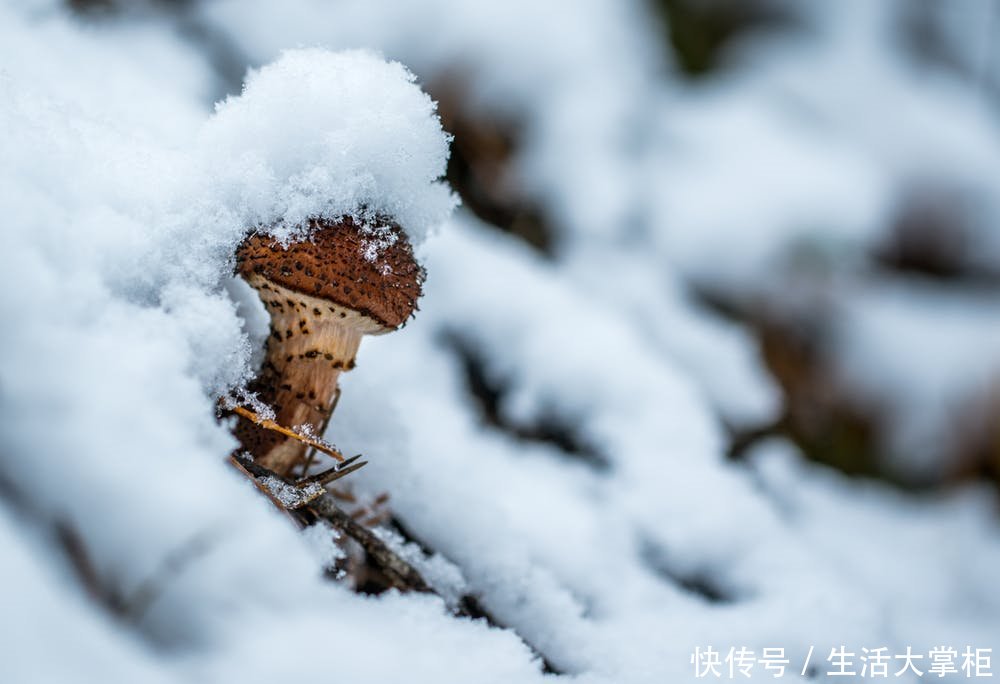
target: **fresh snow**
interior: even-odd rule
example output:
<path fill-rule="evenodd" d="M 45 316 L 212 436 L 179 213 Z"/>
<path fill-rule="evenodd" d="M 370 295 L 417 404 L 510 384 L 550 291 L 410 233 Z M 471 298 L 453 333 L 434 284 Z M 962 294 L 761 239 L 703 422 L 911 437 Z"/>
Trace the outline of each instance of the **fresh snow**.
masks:
<path fill-rule="evenodd" d="M 1000 130 L 981 89 L 947 76 L 922 82 L 886 30 L 887 17 L 906 3 L 779 4 L 795 15 L 810 39 L 762 35 L 736 47 L 749 66 L 697 87 L 679 82 L 659 55 L 648 7 L 630 0 L 478 2 L 191 2 L 173 14 L 153 4 L 110 18 L 72 16 L 61 2 L 0 5 L 0 204 L 6 247 L 0 313 L 7 322 L 0 348 L 0 680 L 14 682 L 498 682 L 658 683 L 691 681 L 694 647 L 783 647 L 794 664 L 814 647 L 821 672 L 831 648 L 967 646 L 1000 649 L 1000 536 L 996 492 L 969 484 L 922 496 L 843 476 L 807 461 L 785 440 L 761 441 L 738 464 L 725 459 L 729 427 L 755 427 L 775 420 L 781 402 L 748 332 L 697 304 L 703 288 L 743 301 L 771 295 L 780 307 L 802 303 L 793 278 L 804 258 L 831 281 L 835 370 L 851 385 L 892 410 L 887 458 L 905 473 L 941 473 L 949 415 L 997 387 L 996 302 L 975 294 L 880 282 L 858 265 L 880 241 L 898 200 L 928 178 L 949 177 L 979 201 L 968 228 L 984 248 L 967 257 L 987 269 L 1000 264 L 995 181 L 1000 171 Z M 361 595 L 324 575 L 344 554 L 323 522 L 299 532 L 226 459 L 238 444 L 215 414 L 219 397 L 232 395 L 264 416 L 273 415 L 242 389 L 258 364 L 268 318 L 252 290 L 231 275 L 233 251 L 247 228 L 290 239 L 303 217 L 354 215 L 371 228 L 370 256 L 386 246 L 375 224 L 388 216 L 408 232 L 429 272 L 420 313 L 401 333 L 365 340 L 325 438 L 369 463 L 347 479 L 362 503 L 389 494 L 387 507 L 418 544 L 387 528 L 377 536 L 416 567 L 438 594 Z M 452 82 L 469 111 L 519 128 L 510 186 L 544 208 L 560 239 L 555 255 L 545 258 L 462 210 L 444 181 L 449 140 L 425 91 Z M 590 458 L 492 425 L 469 392 L 465 353 L 471 349 L 501 393 L 497 411 L 506 426 L 556 421 L 597 456 Z M 978 63 L 959 21 L 943 24 L 962 65 Z M 452 614 L 465 596 L 473 596 L 497 624 Z M 206 40 L 248 69 L 244 86 Z M 300 495 L 275 480 L 276 496 Z"/>
<path fill-rule="evenodd" d="M 237 209 L 244 226 L 261 227 L 283 241 L 295 237 L 302 224 L 311 217 L 351 216 L 368 223 L 385 216 L 400 223 L 416 241 L 442 222 L 456 203 L 449 189 L 439 179 L 445 172 L 449 139 L 443 134 L 432 100 L 414 84 L 415 77 L 404 66 L 365 51 L 333 52 L 312 48 L 285 52 L 275 62 L 248 74 L 242 93 L 218 104 L 199 141 L 207 160 L 211 193 Z"/>

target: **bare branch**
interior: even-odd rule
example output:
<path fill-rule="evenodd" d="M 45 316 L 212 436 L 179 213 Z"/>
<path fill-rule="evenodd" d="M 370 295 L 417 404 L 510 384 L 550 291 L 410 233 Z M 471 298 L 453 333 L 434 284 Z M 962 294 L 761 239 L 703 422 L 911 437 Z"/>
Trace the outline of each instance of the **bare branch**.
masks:
<path fill-rule="evenodd" d="M 397 554 L 373 532 L 356 521 L 338 506 L 333 496 L 326 494 L 311 502 L 308 509 L 360 544 L 396 588 L 427 593 L 434 593 L 430 586 L 413 566 Z"/>

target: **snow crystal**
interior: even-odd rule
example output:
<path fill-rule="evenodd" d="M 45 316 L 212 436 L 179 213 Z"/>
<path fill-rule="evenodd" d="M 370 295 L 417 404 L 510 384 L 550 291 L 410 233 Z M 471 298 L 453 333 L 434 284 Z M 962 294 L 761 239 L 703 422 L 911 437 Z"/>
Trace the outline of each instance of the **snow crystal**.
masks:
<path fill-rule="evenodd" d="M 417 243 L 447 216 L 456 201 L 443 180 L 449 142 L 436 115 L 434 102 L 414 83 L 415 77 L 399 62 L 387 62 L 370 51 L 331 52 L 315 48 L 286 51 L 273 63 L 249 73 L 242 93 L 219 103 L 201 138 L 214 192 L 226 199 L 246 227 L 260 227 L 283 241 L 299 236 L 307 218 L 351 216 L 363 223 L 388 218 L 399 223 Z"/>
<path fill-rule="evenodd" d="M 292 426 L 291 430 L 303 438 L 314 441 L 321 441 L 321 438 L 316 433 L 314 427 L 310 424 L 306 423 Z"/>
<path fill-rule="evenodd" d="M 311 482 L 301 488 L 283 481 L 275 476 L 267 476 L 259 480 L 268 490 L 270 494 L 286 508 L 293 509 L 301 507 L 324 493 L 325 489 L 319 484 Z"/>
<path fill-rule="evenodd" d="M 251 410 L 261 419 L 274 421 L 277 418 L 273 408 L 260 400 L 257 394 L 249 391 L 244 387 L 239 387 L 234 390 L 235 398 L 227 396 L 223 396 L 223 404 L 225 408 L 230 409 L 234 408 L 239 405 L 245 406 Z"/>
<path fill-rule="evenodd" d="M 363 224 L 361 230 L 363 236 L 361 256 L 370 263 L 377 263 L 380 257 L 386 250 L 397 242 L 399 234 L 387 226 Z M 391 267 L 386 261 L 377 266 L 382 275 L 389 275 L 392 271 Z"/>

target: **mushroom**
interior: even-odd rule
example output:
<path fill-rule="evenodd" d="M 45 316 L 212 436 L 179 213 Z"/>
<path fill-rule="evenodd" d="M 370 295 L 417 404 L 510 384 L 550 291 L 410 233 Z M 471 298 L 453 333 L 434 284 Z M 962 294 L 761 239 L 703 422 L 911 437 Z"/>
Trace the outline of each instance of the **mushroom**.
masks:
<path fill-rule="evenodd" d="M 355 357 L 363 334 L 383 334 L 400 328 L 412 314 L 421 293 L 424 272 L 414 259 L 412 247 L 405 233 L 397 226 L 386 223 L 374 229 L 350 218 L 336 220 L 310 219 L 306 238 L 284 245 L 266 234 L 254 233 L 245 238 L 236 252 L 236 272 L 257 291 L 270 316 L 270 330 L 263 369 L 247 388 L 274 411 L 276 422 L 308 437 L 321 434 L 329 419 L 336 399 L 339 374 L 355 367 Z M 306 443 L 260 427 L 252 421 L 241 417 L 234 433 L 256 463 L 284 477 L 305 460 Z"/>

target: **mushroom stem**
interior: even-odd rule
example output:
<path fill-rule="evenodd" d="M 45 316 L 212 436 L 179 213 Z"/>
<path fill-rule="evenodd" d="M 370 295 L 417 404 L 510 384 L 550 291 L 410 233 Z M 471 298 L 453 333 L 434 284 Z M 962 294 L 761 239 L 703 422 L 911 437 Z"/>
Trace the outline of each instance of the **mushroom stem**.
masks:
<path fill-rule="evenodd" d="M 262 371 L 249 388 L 275 412 L 275 423 L 318 437 L 329 420 L 340 374 L 354 367 L 356 354 L 363 334 L 374 331 L 375 326 L 357 313 L 323 300 L 287 289 L 259 277 L 250 276 L 247 280 L 258 292 L 272 318 Z M 236 429 L 236 436 L 259 464 L 283 476 L 304 461 L 308 444 L 264 429 L 242 418 Z"/>

